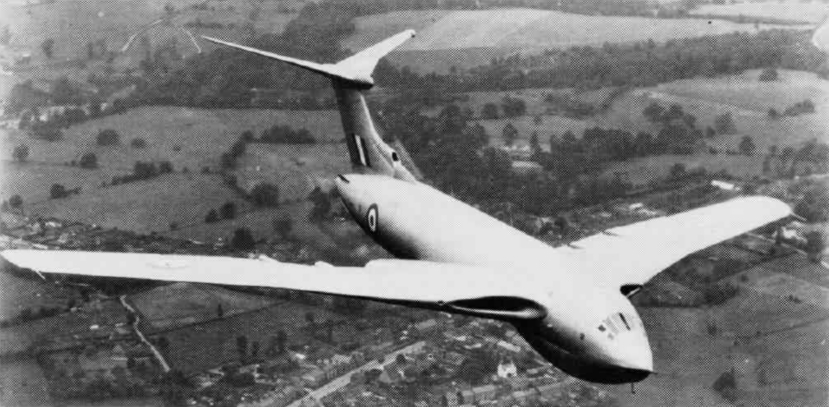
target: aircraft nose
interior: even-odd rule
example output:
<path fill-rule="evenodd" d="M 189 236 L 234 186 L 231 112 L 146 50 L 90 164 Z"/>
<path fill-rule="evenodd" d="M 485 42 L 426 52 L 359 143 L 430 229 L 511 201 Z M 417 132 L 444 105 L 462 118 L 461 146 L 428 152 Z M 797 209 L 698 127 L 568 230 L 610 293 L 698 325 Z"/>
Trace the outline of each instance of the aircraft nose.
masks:
<path fill-rule="evenodd" d="M 614 364 L 622 368 L 649 373 L 653 373 L 653 357 L 651 348 L 647 337 L 643 331 L 626 332 L 616 338 L 619 342 L 614 354 Z"/>

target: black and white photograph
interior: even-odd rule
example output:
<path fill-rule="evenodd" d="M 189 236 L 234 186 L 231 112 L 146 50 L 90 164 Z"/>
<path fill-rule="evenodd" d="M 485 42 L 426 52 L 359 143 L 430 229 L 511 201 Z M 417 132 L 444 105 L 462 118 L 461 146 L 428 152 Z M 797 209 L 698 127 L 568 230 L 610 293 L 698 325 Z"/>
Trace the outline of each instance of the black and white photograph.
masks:
<path fill-rule="evenodd" d="M 0 0 L 0 407 L 682 407 L 829 407 L 829 0 Z"/>

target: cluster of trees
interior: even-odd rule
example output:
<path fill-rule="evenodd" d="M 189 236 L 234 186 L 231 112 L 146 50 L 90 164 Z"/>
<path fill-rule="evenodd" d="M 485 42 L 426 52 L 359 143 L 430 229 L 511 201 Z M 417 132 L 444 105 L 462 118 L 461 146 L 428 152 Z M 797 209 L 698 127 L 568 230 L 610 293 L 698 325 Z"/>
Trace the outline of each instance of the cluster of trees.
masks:
<path fill-rule="evenodd" d="M 801 200 L 795 205 L 794 212 L 811 222 L 824 222 L 829 220 L 829 185 L 823 182 L 817 182 L 805 191 Z"/>
<path fill-rule="evenodd" d="M 263 130 L 259 138 L 252 141 L 266 143 L 293 144 L 312 144 L 316 143 L 316 140 L 307 129 L 303 128 L 297 130 L 285 125 L 273 125 L 270 128 Z"/>
<path fill-rule="evenodd" d="M 550 50 L 538 56 L 518 57 L 494 61 L 489 65 L 455 73 L 420 76 L 407 69 L 398 70 L 384 65 L 374 76 L 381 85 L 399 88 L 451 90 L 457 92 L 511 90 L 528 88 L 557 87 L 598 88 L 612 86 L 650 86 L 679 79 L 740 73 L 745 70 L 775 67 L 816 72 L 824 76 L 829 75 L 829 67 L 821 51 L 810 44 L 810 33 L 784 30 L 767 30 L 757 33 L 736 33 L 666 41 L 663 45 L 652 41 L 631 44 L 607 44 L 601 47 L 580 46 L 564 50 Z"/>
<path fill-rule="evenodd" d="M 284 91 L 291 89 L 313 94 L 328 90 L 328 80 L 292 67 L 271 63 L 255 55 L 225 48 L 218 48 L 212 52 L 194 55 L 181 63 L 153 70 L 147 85 L 140 88 L 135 96 L 143 103 L 151 104 L 200 106 L 207 107 L 250 107 L 254 89 Z M 251 46 L 314 61 L 335 61 L 347 55 L 339 46 L 340 40 L 354 32 L 353 18 L 368 11 L 360 2 L 321 2 L 307 4 L 281 34 L 267 34 L 250 39 Z M 304 100 L 318 108 L 317 98 L 306 99 L 285 95 L 288 99 Z"/>
<path fill-rule="evenodd" d="M 551 113 L 557 113 L 569 117 L 579 119 L 594 115 L 598 109 L 592 104 L 580 101 L 568 95 L 560 95 L 549 93 L 545 96 L 544 100 L 550 110 Z"/>
<path fill-rule="evenodd" d="M 73 189 L 68 189 L 63 185 L 58 183 L 54 183 L 50 188 L 50 199 L 62 199 L 74 194 L 79 194 L 81 190 L 81 187 L 71 188 Z"/>
<path fill-rule="evenodd" d="M 604 179 L 599 175 L 611 158 L 606 154 L 616 154 L 618 148 L 610 145 L 620 139 L 618 130 L 591 129 L 587 137 L 579 140 L 570 132 L 561 138 L 554 137 L 551 152 L 544 152 L 537 148 L 533 158 L 548 170 L 543 174 L 520 175 L 512 171 L 512 160 L 505 151 L 488 146 L 489 136 L 483 127 L 470 121 L 471 113 L 451 104 L 443 108 L 435 118 L 428 117 L 413 110 L 391 104 L 385 108 L 381 123 L 388 133 L 398 135 L 416 162 L 429 162 L 422 169 L 426 178 L 431 180 L 442 190 L 447 191 L 467 201 L 485 205 L 495 205 L 506 201 L 515 203 L 521 209 L 531 213 L 549 215 L 576 204 L 590 204 L 625 194 L 631 185 L 620 179 Z"/>
<path fill-rule="evenodd" d="M 169 161 L 162 161 L 157 163 L 151 162 L 136 161 L 131 174 L 119 176 L 113 176 L 111 183 L 112 185 L 116 185 L 154 178 L 174 171 L 172 163 Z"/>
<path fill-rule="evenodd" d="M 118 145 L 120 142 L 120 136 L 118 132 L 112 129 L 102 129 L 96 136 L 96 143 L 100 146 L 107 146 Z"/>
<path fill-rule="evenodd" d="M 27 161 L 29 154 L 29 147 L 24 144 L 20 144 L 13 149 L 12 153 L 12 157 L 14 161 L 22 163 Z"/>
<path fill-rule="evenodd" d="M 57 315 L 65 309 L 58 307 L 53 307 L 43 306 L 45 307 L 33 308 L 25 308 L 20 311 L 18 315 L 10 319 L 7 319 L 0 321 L 0 328 L 5 328 L 16 325 L 40 319 L 51 317 Z"/>
<path fill-rule="evenodd" d="M 790 145 L 780 149 L 775 145 L 770 146 L 763 162 L 763 171 L 765 174 L 779 177 L 791 178 L 797 175 L 807 175 L 815 173 L 824 173 L 829 171 L 829 144 L 815 140 L 811 140 L 798 148 Z"/>
<path fill-rule="evenodd" d="M 795 116 L 803 114 L 810 114 L 815 112 L 815 107 L 814 103 L 809 99 L 807 99 L 796 103 L 791 106 L 785 108 L 783 112 L 779 112 L 774 108 L 770 108 L 768 111 L 768 117 L 771 119 L 777 119 L 788 116 Z"/>
<path fill-rule="evenodd" d="M 212 209 L 206 214 L 205 219 L 205 223 L 214 223 L 220 220 L 225 220 L 234 219 L 237 214 L 236 204 L 232 201 L 228 201 L 219 207 L 218 211 L 214 209 Z"/>

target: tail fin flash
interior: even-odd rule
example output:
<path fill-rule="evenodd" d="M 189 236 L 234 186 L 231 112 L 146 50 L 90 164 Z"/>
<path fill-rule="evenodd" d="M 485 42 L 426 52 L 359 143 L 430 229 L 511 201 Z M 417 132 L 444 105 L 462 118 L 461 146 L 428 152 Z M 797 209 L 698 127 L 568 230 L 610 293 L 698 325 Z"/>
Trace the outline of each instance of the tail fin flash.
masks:
<path fill-rule="evenodd" d="M 246 46 L 203 36 L 206 40 L 219 44 L 254 53 L 290 64 L 322 75 L 330 78 L 335 92 L 347 144 L 353 167 L 362 172 L 371 172 L 384 174 L 413 182 L 416 178 L 403 166 L 399 154 L 381 139 L 374 126 L 363 92 L 374 85 L 372 74 L 379 60 L 407 40 L 414 36 L 414 30 L 406 30 L 334 64 L 323 64 L 298 59 Z"/>

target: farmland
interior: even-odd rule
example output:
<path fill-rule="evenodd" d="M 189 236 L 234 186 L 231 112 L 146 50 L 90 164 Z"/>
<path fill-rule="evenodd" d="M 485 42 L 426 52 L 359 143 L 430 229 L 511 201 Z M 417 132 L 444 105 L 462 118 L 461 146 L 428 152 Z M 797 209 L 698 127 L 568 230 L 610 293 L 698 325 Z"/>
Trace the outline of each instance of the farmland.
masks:
<path fill-rule="evenodd" d="M 167 1 L 147 0 L 95 0 L 89 1 L 65 0 L 31 6 L 19 5 L 5 2 L 0 5 L 0 25 L 9 27 L 14 36 L 9 48 L 17 53 L 30 53 L 34 63 L 46 62 L 53 64 L 86 56 L 86 43 L 104 40 L 110 52 L 120 50 L 132 35 L 164 16 Z M 239 39 L 242 35 L 242 27 L 251 14 L 254 4 L 246 1 L 204 2 L 213 6 L 200 11 L 190 7 L 202 1 L 186 0 L 173 3 L 178 12 L 169 23 L 163 23 L 145 33 L 153 45 L 175 40 L 179 45 L 179 50 L 186 55 L 198 51 L 190 43 L 190 37 L 177 27 L 199 20 L 203 23 L 218 23 L 224 25 L 224 29 L 208 29 L 201 27 L 190 27 L 195 34 L 219 35 L 231 39 Z M 302 4 L 290 1 L 260 5 L 253 25 L 258 33 L 279 33 L 296 14 Z M 135 66 L 143 51 L 131 46 L 130 51 L 117 60 L 115 65 L 126 66 Z M 39 45 L 48 38 L 54 38 L 55 44 L 53 58 L 49 61 L 42 56 Z"/>
<path fill-rule="evenodd" d="M 817 277 L 826 272 L 798 255 L 763 262 L 727 279 L 741 287 L 738 295 L 722 305 L 702 308 L 642 308 L 641 313 L 650 337 L 655 359 L 655 369 L 660 373 L 637 385 L 635 394 L 611 387 L 621 406 L 708 405 L 721 405 L 722 399 L 711 387 L 720 374 L 735 369 L 739 403 L 760 406 L 797 405 L 822 405 L 829 394 L 823 375 L 827 368 L 826 332 L 829 327 L 829 312 L 825 299 L 828 286 Z M 716 327 L 716 332 L 710 333 L 711 326 Z"/>
<path fill-rule="evenodd" d="M 155 288 L 129 297 L 129 301 L 133 303 L 143 316 L 142 322 L 150 325 L 153 330 L 166 329 L 194 324 L 218 318 L 220 308 L 222 316 L 230 316 L 262 308 L 270 305 L 273 301 L 265 297 L 241 293 L 214 286 L 183 283 L 176 283 Z"/>
<path fill-rule="evenodd" d="M 666 107 L 672 104 L 680 104 L 684 111 L 697 117 L 698 126 L 711 126 L 716 116 L 730 111 L 737 131 L 732 134 L 722 134 L 705 142 L 721 151 L 719 155 L 702 154 L 683 156 L 668 155 L 641 158 L 613 164 L 608 172 L 626 172 L 633 183 L 643 183 L 655 177 L 664 177 L 674 163 L 683 163 L 688 168 L 703 167 L 710 171 L 726 170 L 729 174 L 752 177 L 761 173 L 763 156 L 747 157 L 722 154 L 727 150 L 737 151 L 737 147 L 743 135 L 749 135 L 757 146 L 757 151 L 763 153 L 773 144 L 779 147 L 794 146 L 814 139 L 825 140 L 829 135 L 829 125 L 824 118 L 829 114 L 829 81 L 806 72 L 778 70 L 779 80 L 771 82 L 758 82 L 759 70 L 750 70 L 741 74 L 714 78 L 698 78 L 675 81 L 647 88 L 637 88 L 623 93 L 613 99 L 609 109 L 582 119 L 578 119 L 548 114 L 549 105 L 543 98 L 548 94 L 566 96 L 597 107 L 609 100 L 612 89 L 579 92 L 572 89 L 530 89 L 506 92 L 475 92 L 466 94 L 458 104 L 472 110 L 477 118 L 484 104 L 493 103 L 499 106 L 505 96 L 524 99 L 528 108 L 525 116 L 477 121 L 486 128 L 492 145 L 504 144 L 500 134 L 508 121 L 519 131 L 519 140 L 528 141 L 533 132 L 537 132 L 541 146 L 547 148 L 550 134 L 560 135 L 569 130 L 579 137 L 588 127 L 619 128 L 635 133 L 641 131 L 656 133 L 659 127 L 646 120 L 642 113 L 643 109 L 654 102 Z M 772 119 L 767 115 L 770 108 L 782 112 L 788 107 L 807 99 L 815 104 L 816 113 Z"/>
<path fill-rule="evenodd" d="M 780 20 L 805 23 L 821 23 L 829 14 L 829 8 L 825 2 L 815 1 L 801 1 L 789 0 L 787 1 L 748 1 L 730 4 L 705 4 L 697 7 L 689 12 L 693 15 L 711 16 L 716 17 L 772 19 L 776 21 Z"/>
<path fill-rule="evenodd" d="M 70 287 L 53 285 L 44 281 L 32 274 L 20 275 L 12 274 L 3 269 L 0 273 L 0 287 L 4 287 L 0 294 L 0 320 L 8 320 L 19 316 L 24 309 L 35 310 L 46 308 L 56 308 L 62 310 L 66 309 L 70 299 L 78 297 L 78 293 Z"/>
<path fill-rule="evenodd" d="M 135 161 L 171 161 L 176 172 L 188 167 L 191 173 L 199 171 L 204 167 L 217 168 L 220 155 L 246 130 L 251 130 L 256 134 L 275 124 L 307 129 L 320 140 L 340 140 L 339 119 L 335 111 L 284 111 L 264 109 L 237 110 L 221 109 L 213 110 L 172 107 L 144 107 L 131 110 L 123 114 L 104 117 L 73 126 L 65 131 L 63 140 L 52 142 L 33 139 L 16 130 L 0 130 L 5 136 L 1 142 L 3 146 L 29 145 L 29 164 L 17 165 L 3 161 L 2 191 L 4 195 L 18 193 L 27 201 L 42 201 L 48 197 L 48 188 L 57 181 L 69 187 L 82 186 L 84 193 L 96 188 L 103 182 L 132 171 Z M 85 170 L 64 165 L 80 158 L 85 152 L 95 152 L 100 170 Z M 120 145 L 101 147 L 96 144 L 96 134 L 103 129 L 115 129 L 120 135 Z M 131 147 L 130 142 L 137 137 L 146 140 L 148 146 L 140 149 Z"/>
<path fill-rule="evenodd" d="M 261 343 L 263 349 L 271 338 L 281 330 L 288 333 L 287 346 L 307 344 L 310 339 L 310 332 L 305 315 L 312 312 L 316 321 L 321 322 L 329 320 L 333 321 L 342 320 L 342 316 L 334 314 L 322 307 L 301 304 L 294 302 L 283 301 L 273 306 L 227 318 L 161 333 L 169 342 L 169 360 L 172 365 L 186 372 L 194 372 L 209 369 L 221 364 L 237 360 L 236 339 L 238 335 L 245 335 L 251 343 L 255 341 Z M 204 357 L 206 353 L 212 356 L 208 358 Z"/>
<path fill-rule="evenodd" d="M 662 42 L 671 39 L 695 37 L 741 31 L 754 32 L 758 30 L 754 25 L 719 20 L 685 19 L 662 19 L 638 17 L 589 16 L 531 9 L 516 8 L 512 9 L 449 11 L 413 11 L 397 12 L 358 18 L 356 33 L 343 42 L 343 46 L 352 49 L 360 49 L 398 31 L 406 25 L 418 29 L 418 35 L 389 57 L 391 62 L 400 65 L 404 62 L 417 71 L 425 72 L 432 71 L 446 72 L 451 66 L 466 67 L 487 64 L 492 58 L 522 52 L 537 53 L 545 49 L 562 48 L 587 45 L 596 46 L 609 42 L 618 43 L 622 37 L 626 43 L 651 39 Z M 427 51 L 443 53 L 445 58 L 437 58 L 436 62 Z M 404 56 L 409 52 L 416 53 L 417 59 Z M 453 64 L 450 57 L 457 54 L 461 55 Z M 766 29 L 772 26 L 763 26 L 758 29 Z"/>

